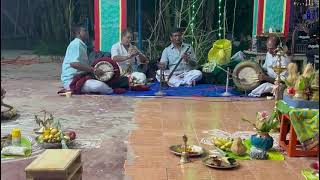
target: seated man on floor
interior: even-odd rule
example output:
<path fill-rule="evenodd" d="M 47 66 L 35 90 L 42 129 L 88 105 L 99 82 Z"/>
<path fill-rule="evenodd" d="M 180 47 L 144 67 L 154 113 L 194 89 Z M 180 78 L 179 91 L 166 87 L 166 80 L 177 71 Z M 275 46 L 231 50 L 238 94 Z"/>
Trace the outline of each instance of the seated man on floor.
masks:
<path fill-rule="evenodd" d="M 262 68 L 266 71 L 266 74 L 263 73 L 258 75 L 258 80 L 263 83 L 252 91 L 249 95 L 250 96 L 257 97 L 261 97 L 261 95 L 271 93 L 273 92 L 275 79 L 277 75 L 272 68 L 275 64 L 278 58 L 275 51 L 278 46 L 279 46 L 280 42 L 279 38 L 275 37 L 276 36 L 272 36 L 268 38 L 267 43 L 267 47 L 268 51 L 266 54 L 266 58 Z M 282 55 L 281 60 L 281 65 L 284 66 L 288 66 L 289 62 L 288 58 L 285 56 L 284 58 Z M 287 71 L 286 71 L 280 74 L 281 81 L 285 79 L 287 75 Z"/>
<path fill-rule="evenodd" d="M 93 79 L 91 79 L 91 76 L 84 76 L 91 73 L 91 74 L 95 73 L 98 75 L 105 73 L 99 69 L 95 69 L 92 67 L 90 65 L 87 54 L 87 47 L 85 43 L 88 39 L 88 35 L 87 31 L 85 27 L 80 25 L 78 25 L 73 27 L 73 33 L 75 37 L 73 41 L 71 41 L 67 48 L 63 63 L 62 68 L 61 80 L 63 84 L 65 90 L 70 90 L 77 93 L 95 93 L 106 94 L 110 94 L 114 91 L 108 85 L 103 82 Z M 79 84 L 81 78 L 82 86 Z M 80 89 L 74 89 L 78 87 Z"/>
<path fill-rule="evenodd" d="M 181 58 L 183 59 L 172 76 L 169 80 L 168 85 L 172 87 L 179 87 L 180 85 L 184 85 L 191 86 L 195 84 L 195 82 L 201 80 L 202 76 L 202 72 L 196 69 L 198 64 L 198 60 L 197 60 L 191 45 L 182 42 L 182 30 L 178 28 L 171 31 L 170 35 L 171 45 L 165 48 L 162 54 L 159 65 L 160 68 L 165 69 L 168 67 L 168 70 L 164 70 L 164 76 L 168 76 L 172 71 Z M 156 78 L 160 82 L 160 71 L 158 69 Z M 190 49 L 187 51 L 188 47 Z"/>
<path fill-rule="evenodd" d="M 130 30 L 126 29 L 121 34 L 121 41 L 113 45 L 111 49 L 111 57 L 113 61 L 117 62 L 121 70 L 121 79 L 124 81 L 128 81 L 128 76 L 129 78 L 132 74 L 135 78 L 138 78 L 137 82 L 138 81 L 146 81 L 146 77 L 140 65 L 147 65 L 148 61 L 148 59 L 144 54 L 139 51 L 137 47 L 131 44 L 132 37 L 132 33 Z"/>

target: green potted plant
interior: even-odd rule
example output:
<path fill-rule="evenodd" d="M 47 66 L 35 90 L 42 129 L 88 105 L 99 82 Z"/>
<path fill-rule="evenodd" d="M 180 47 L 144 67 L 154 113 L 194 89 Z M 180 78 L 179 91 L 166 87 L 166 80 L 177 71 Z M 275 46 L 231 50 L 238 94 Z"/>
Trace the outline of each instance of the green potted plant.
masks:
<path fill-rule="evenodd" d="M 254 128 L 257 133 L 251 136 L 251 138 L 250 138 L 252 146 L 254 146 L 265 151 L 269 150 L 273 145 L 273 138 L 269 135 L 270 131 L 277 128 L 279 123 L 279 122 L 276 117 L 277 117 L 277 113 L 275 109 L 272 114 L 271 113 L 270 117 L 266 111 L 261 112 L 257 112 L 256 119 L 254 123 L 244 118 L 242 118 L 242 120 L 251 124 Z"/>

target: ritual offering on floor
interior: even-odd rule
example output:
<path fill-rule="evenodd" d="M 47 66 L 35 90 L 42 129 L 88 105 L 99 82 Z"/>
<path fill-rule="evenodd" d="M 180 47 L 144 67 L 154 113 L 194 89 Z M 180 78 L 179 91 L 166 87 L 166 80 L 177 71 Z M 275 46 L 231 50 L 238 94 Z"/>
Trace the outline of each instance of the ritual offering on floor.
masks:
<path fill-rule="evenodd" d="M 248 156 L 247 149 L 248 151 L 248 149 L 244 143 L 244 140 L 243 140 L 239 137 L 232 139 L 234 138 L 226 138 L 216 137 L 212 137 L 212 142 L 216 150 L 218 150 L 220 155 L 225 156 L 233 157 L 236 156 L 242 158 L 244 158 Z"/>
<path fill-rule="evenodd" d="M 243 143 L 241 139 L 242 138 L 237 137 L 239 138 L 236 138 L 233 142 L 231 146 L 231 151 L 235 154 L 239 156 L 245 155 L 245 154 L 247 150 L 246 146 Z"/>
<path fill-rule="evenodd" d="M 39 129 L 35 129 L 35 133 L 40 135 L 36 136 L 36 141 L 40 144 L 41 144 L 43 148 L 48 149 L 53 149 L 60 148 L 67 149 L 67 145 L 71 143 L 71 141 L 75 139 L 76 135 L 74 131 L 62 131 L 61 125 L 59 120 L 58 119 L 54 119 L 53 115 L 43 110 L 44 114 L 44 118 L 42 119 L 37 115 L 35 115 L 35 119 L 37 123 L 40 127 Z"/>
<path fill-rule="evenodd" d="M 229 169 L 234 168 L 239 166 L 239 164 L 235 159 L 228 157 L 217 156 L 213 155 L 206 158 L 202 161 L 205 165 L 213 168 L 224 169 Z"/>
<path fill-rule="evenodd" d="M 257 132 L 257 133 L 251 136 L 250 141 L 252 146 L 250 150 L 250 157 L 253 159 L 267 159 L 267 151 L 271 149 L 273 145 L 274 140 L 273 139 L 269 134 L 271 130 L 277 128 L 278 122 L 276 118 L 276 113 L 275 111 L 269 116 L 267 112 L 263 111 L 265 112 L 257 112 L 256 120 L 254 123 L 250 121 L 243 118 L 242 119 L 242 120 L 250 123 L 254 128 Z"/>
<path fill-rule="evenodd" d="M 169 149 L 173 154 L 180 156 L 184 154 L 184 153 L 189 157 L 195 157 L 200 156 L 204 153 L 204 149 L 202 147 L 195 145 L 188 145 L 186 140 L 184 144 L 174 145 L 170 146 Z M 184 138 L 184 140 L 186 139 L 188 138 Z M 184 137 L 186 137 L 185 135 Z"/>
<path fill-rule="evenodd" d="M 16 128 L 14 128 L 13 130 L 12 128 L 11 134 L 6 135 L 2 137 L 1 138 L 1 158 L 11 158 L 26 157 L 31 155 L 32 147 L 31 149 L 31 144 L 32 144 L 30 139 L 21 135 L 21 133 L 20 129 Z"/>
<path fill-rule="evenodd" d="M 26 147 L 16 146 L 7 146 L 5 147 L 1 150 L 1 154 L 5 155 L 18 156 L 25 156 L 27 152 L 28 149 Z"/>
<path fill-rule="evenodd" d="M 230 151 L 232 149 L 230 149 L 232 145 L 233 141 L 234 140 L 230 138 L 228 139 L 221 138 L 217 137 L 213 137 L 213 139 L 212 140 L 215 146 L 216 147 L 222 150 L 226 151 Z"/>
<path fill-rule="evenodd" d="M 286 79 L 285 82 L 287 86 L 287 88 L 285 92 L 284 91 L 284 96 L 283 100 L 290 106 L 297 108 L 305 108 L 318 109 L 319 107 L 319 72 L 314 70 L 312 65 L 308 63 L 304 69 L 304 70 L 302 75 L 298 75 L 295 64 L 291 63 L 288 67 L 289 75 Z"/>

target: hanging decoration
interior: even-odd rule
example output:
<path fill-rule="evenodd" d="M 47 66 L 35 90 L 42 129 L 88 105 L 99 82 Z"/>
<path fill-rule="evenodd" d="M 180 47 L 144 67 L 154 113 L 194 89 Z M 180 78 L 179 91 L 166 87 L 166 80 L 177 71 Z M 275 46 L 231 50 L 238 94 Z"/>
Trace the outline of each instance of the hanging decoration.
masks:
<path fill-rule="evenodd" d="M 126 16 L 127 11 L 126 6 L 127 8 L 127 0 L 115 0 L 111 1 L 107 0 L 94 0 L 94 47 L 96 51 L 100 51 L 109 52 L 113 44 L 121 40 L 121 32 L 125 29 L 127 25 L 126 20 L 127 22 L 127 14 Z"/>
<path fill-rule="evenodd" d="M 235 17 L 236 14 L 237 0 L 235 0 L 234 6 L 234 10 L 233 13 L 234 11 L 233 17 L 232 30 L 232 40 L 234 40 L 234 30 L 236 15 Z"/>
<path fill-rule="evenodd" d="M 226 37 L 225 37 L 227 29 L 227 23 L 226 12 L 226 8 L 227 0 L 225 0 L 224 4 L 223 19 L 223 36 L 224 40 Z"/>
<path fill-rule="evenodd" d="M 315 6 L 318 2 L 318 0 L 295 0 L 294 3 L 295 6 Z"/>
<path fill-rule="evenodd" d="M 260 35 L 264 33 L 268 33 L 269 29 L 272 29 L 273 32 L 276 32 L 281 34 L 285 36 L 283 37 L 288 37 L 289 29 L 290 16 L 291 4 L 291 0 L 254 0 L 254 4 L 253 25 L 253 37 L 259 36 Z"/>
<path fill-rule="evenodd" d="M 193 36 L 194 34 L 194 29 L 195 15 L 196 17 L 195 10 L 195 4 L 197 1 L 198 0 L 194 0 L 192 1 L 191 10 L 191 22 L 190 27 L 191 25 L 191 32 Z M 194 39 L 192 39 L 192 47 L 194 44 Z"/>
<path fill-rule="evenodd" d="M 219 0 L 218 10 L 219 16 L 218 22 L 219 26 L 218 29 L 219 27 L 218 32 L 218 39 L 221 39 L 222 23 L 222 17 L 223 19 L 221 7 L 222 3 L 222 0 Z"/>

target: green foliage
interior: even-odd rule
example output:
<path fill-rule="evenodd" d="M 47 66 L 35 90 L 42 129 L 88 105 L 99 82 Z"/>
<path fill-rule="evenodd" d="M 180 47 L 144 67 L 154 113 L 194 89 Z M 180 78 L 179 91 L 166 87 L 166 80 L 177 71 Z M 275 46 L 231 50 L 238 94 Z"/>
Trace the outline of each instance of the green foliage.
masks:
<path fill-rule="evenodd" d="M 313 72 L 309 77 L 299 76 L 298 81 L 296 83 L 295 88 L 300 91 L 303 91 L 309 88 L 311 88 L 312 83 L 313 83 L 316 76 L 315 72 L 314 74 Z"/>
<path fill-rule="evenodd" d="M 290 82 L 286 79 L 284 79 L 284 82 L 287 87 L 294 87 L 295 86 L 294 82 Z"/>
<path fill-rule="evenodd" d="M 278 116 L 279 118 L 279 113 L 277 110 L 273 110 L 272 114 L 269 116 L 264 117 L 260 114 L 266 113 L 264 112 L 257 112 L 257 118 L 254 124 L 253 122 L 252 122 L 244 118 L 240 119 L 243 121 L 247 122 L 253 126 L 255 130 L 259 133 L 268 133 L 272 130 L 278 127 L 279 123 Z"/>
<path fill-rule="evenodd" d="M 181 27 L 186 30 L 184 36 L 184 42 L 191 44 L 199 61 L 199 65 L 205 64 L 207 61 L 208 52 L 212 46 L 213 42 L 217 40 L 219 31 L 222 32 L 224 27 L 219 30 L 218 23 L 219 18 L 218 7 L 219 1 L 205 0 L 190 1 L 184 0 L 156 0 L 154 3 L 154 12 L 153 17 L 146 20 L 149 27 L 147 31 L 149 36 L 146 41 L 148 45 L 145 50 L 147 55 L 152 59 L 159 56 L 157 55 L 162 52 L 164 47 L 158 52 L 156 46 L 160 45 L 169 44 L 169 30 L 175 27 Z M 234 34 L 234 39 L 242 37 L 240 45 L 234 48 L 233 54 L 239 50 L 247 49 L 249 45 L 249 42 L 242 39 L 248 35 L 251 35 L 252 26 L 242 26 L 246 23 L 250 24 L 252 20 L 252 11 L 249 10 L 253 8 L 253 3 L 245 1 L 237 4 L 235 17 L 233 16 L 234 8 L 234 0 L 231 1 L 226 4 L 226 39 L 228 35 Z M 233 20 L 235 24 L 234 32 L 232 32 Z M 239 14 L 243 15 L 239 19 Z M 221 9 L 224 5 L 223 2 Z"/>
<path fill-rule="evenodd" d="M 301 76 L 298 81 L 297 89 L 301 91 L 303 91 L 305 88 L 305 78 Z"/>
<path fill-rule="evenodd" d="M 305 87 L 311 87 L 311 85 L 315 77 L 315 73 L 313 73 L 308 77 L 303 78 L 306 80 L 304 80 L 305 82 Z"/>

